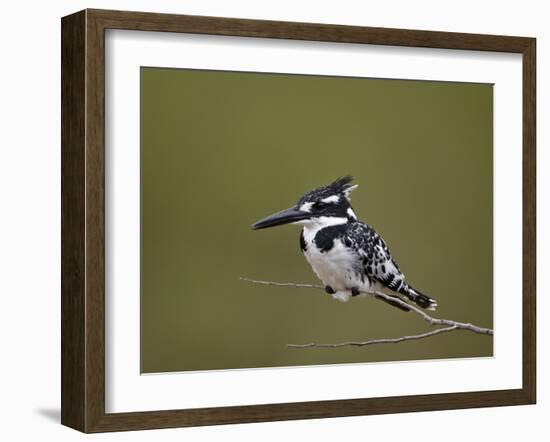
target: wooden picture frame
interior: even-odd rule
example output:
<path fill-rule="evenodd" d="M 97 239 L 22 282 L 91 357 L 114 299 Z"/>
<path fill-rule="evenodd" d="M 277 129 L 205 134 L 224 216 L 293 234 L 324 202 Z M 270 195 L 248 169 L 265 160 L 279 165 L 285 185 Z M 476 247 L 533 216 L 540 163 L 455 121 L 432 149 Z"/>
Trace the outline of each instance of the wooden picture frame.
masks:
<path fill-rule="evenodd" d="M 99 10 L 85 10 L 62 18 L 62 349 L 62 424 L 86 432 L 98 432 L 315 418 L 528 404 L 536 403 L 536 309 L 535 305 L 536 255 L 535 235 L 536 223 L 535 130 L 536 126 L 535 65 L 536 41 L 532 38 L 302 23 Z M 523 56 L 523 381 L 520 389 L 323 401 L 123 413 L 106 413 L 105 408 L 105 140 L 105 29 L 116 29 L 316 41 L 517 53 Z"/>

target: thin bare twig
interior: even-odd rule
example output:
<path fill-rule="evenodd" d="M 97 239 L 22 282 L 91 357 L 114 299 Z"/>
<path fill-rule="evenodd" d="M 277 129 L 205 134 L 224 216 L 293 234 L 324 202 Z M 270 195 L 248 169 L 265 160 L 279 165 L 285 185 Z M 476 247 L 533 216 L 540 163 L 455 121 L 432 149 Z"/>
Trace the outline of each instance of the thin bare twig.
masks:
<path fill-rule="evenodd" d="M 240 280 L 253 283 L 255 284 L 281 287 L 302 288 L 320 289 L 324 289 L 324 287 L 320 285 L 307 284 L 287 283 L 276 282 L 256 280 L 251 279 L 243 277 L 240 277 Z"/>
<path fill-rule="evenodd" d="M 387 300 L 393 301 L 401 305 L 409 307 L 411 311 L 415 312 L 432 325 L 441 325 L 454 326 L 458 329 L 462 329 L 471 331 L 475 333 L 489 335 L 493 335 L 493 330 L 488 328 L 479 327 L 470 323 L 459 322 L 452 320 L 435 318 L 429 315 L 419 307 L 405 302 L 399 298 L 393 297 L 378 291 L 375 294 Z"/>
<path fill-rule="evenodd" d="M 393 343 L 397 343 L 405 341 L 421 339 L 424 338 L 439 334 L 456 330 L 459 327 L 451 326 L 450 327 L 440 328 L 424 333 L 416 335 L 404 336 L 397 338 L 388 338 L 376 339 L 365 341 L 351 341 L 339 343 L 327 344 L 307 343 L 309 344 L 287 344 L 287 347 L 294 348 L 310 348 L 314 347 L 319 348 L 334 348 L 348 346 L 364 346 L 376 344 Z"/>
<path fill-rule="evenodd" d="M 467 330 L 478 334 L 491 335 L 495 334 L 492 329 L 480 327 L 470 323 L 460 322 L 447 319 L 434 318 L 418 307 L 408 303 L 397 297 L 388 295 L 380 291 L 372 292 L 363 292 L 367 295 L 373 296 L 377 299 L 382 299 L 402 306 L 414 312 L 420 316 L 431 325 L 441 325 L 446 327 L 439 328 L 422 334 L 392 338 L 375 339 L 366 341 L 354 341 L 332 344 L 318 344 L 314 343 L 304 344 L 288 344 L 288 347 L 295 348 L 306 348 L 310 347 L 323 348 L 333 348 L 347 346 L 365 346 L 374 344 L 391 343 L 397 343 L 412 340 L 422 339 L 439 334 L 459 330 Z M 311 284 L 284 283 L 268 281 L 257 280 L 241 277 L 241 280 L 252 283 L 262 285 L 268 285 L 280 287 L 303 288 L 318 289 L 323 290 L 324 286 Z"/>

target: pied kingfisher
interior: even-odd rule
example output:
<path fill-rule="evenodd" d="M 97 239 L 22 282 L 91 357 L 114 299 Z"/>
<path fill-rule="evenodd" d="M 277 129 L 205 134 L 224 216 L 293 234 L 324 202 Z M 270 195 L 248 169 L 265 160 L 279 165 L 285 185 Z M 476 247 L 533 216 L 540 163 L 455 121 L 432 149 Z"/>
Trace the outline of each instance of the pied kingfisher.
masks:
<path fill-rule="evenodd" d="M 358 220 L 350 203 L 350 194 L 358 185 L 351 185 L 352 177 L 348 176 L 338 179 L 330 184 L 313 190 L 303 195 L 295 206 L 265 218 L 252 225 L 253 230 L 291 223 L 303 226 L 300 238 L 300 247 L 310 265 L 325 287 L 325 291 L 343 303 L 362 293 L 372 294 L 385 288 L 392 291 L 392 297 L 402 294 L 422 308 L 433 309 L 437 306 L 436 301 L 416 290 L 407 283 L 385 242 L 370 226 Z M 409 310 L 400 304 L 380 297 L 380 299 L 403 310 Z"/>

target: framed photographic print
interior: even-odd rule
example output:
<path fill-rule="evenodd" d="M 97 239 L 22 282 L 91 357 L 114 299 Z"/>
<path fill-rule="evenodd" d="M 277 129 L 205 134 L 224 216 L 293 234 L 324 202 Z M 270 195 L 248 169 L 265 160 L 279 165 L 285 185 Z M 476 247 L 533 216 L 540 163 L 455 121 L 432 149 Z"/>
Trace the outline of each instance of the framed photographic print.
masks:
<path fill-rule="evenodd" d="M 528 404 L 536 402 L 535 303 L 535 40 L 531 38 L 99 10 L 87 10 L 62 18 L 62 423 L 85 432 L 96 432 Z"/>

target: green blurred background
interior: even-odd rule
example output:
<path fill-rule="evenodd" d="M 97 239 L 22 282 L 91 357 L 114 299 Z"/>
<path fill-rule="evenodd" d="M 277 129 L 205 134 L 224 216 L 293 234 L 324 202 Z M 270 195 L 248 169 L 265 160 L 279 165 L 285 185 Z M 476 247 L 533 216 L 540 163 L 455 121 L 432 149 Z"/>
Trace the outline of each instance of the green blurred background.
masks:
<path fill-rule="evenodd" d="M 410 283 L 439 301 L 436 316 L 493 327 L 492 133 L 493 85 L 151 68 L 141 68 L 141 199 L 141 361 L 143 373 L 193 370 L 490 356 L 493 348 L 492 338 L 462 331 L 399 344 L 330 349 L 288 349 L 286 343 L 330 343 L 423 333 L 431 327 L 416 315 L 405 313 L 368 297 L 342 304 L 321 291 L 257 286 L 239 280 L 240 276 L 268 280 L 318 283 L 315 276 L 299 250 L 299 226 L 287 226 L 252 232 L 250 223 L 293 204 L 306 191 L 351 173 L 360 187 L 352 194 L 352 204 L 360 219 L 372 225 L 385 239 Z"/>

